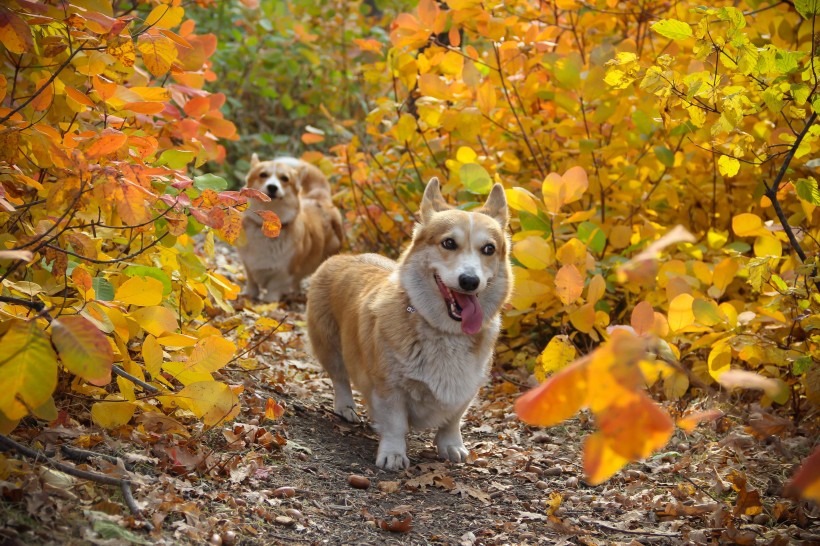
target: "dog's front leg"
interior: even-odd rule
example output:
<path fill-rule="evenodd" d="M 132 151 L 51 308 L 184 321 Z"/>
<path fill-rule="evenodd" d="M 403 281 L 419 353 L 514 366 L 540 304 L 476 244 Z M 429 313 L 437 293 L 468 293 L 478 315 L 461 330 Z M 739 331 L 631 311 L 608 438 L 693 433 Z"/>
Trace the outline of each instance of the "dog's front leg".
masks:
<path fill-rule="evenodd" d="M 387 470 L 396 471 L 409 467 L 409 460 L 406 454 L 406 435 L 409 430 L 409 424 L 405 400 L 399 395 L 394 393 L 384 398 L 374 393 L 371 401 L 372 411 L 375 427 L 381 436 L 376 459 L 376 465 Z"/>
<path fill-rule="evenodd" d="M 467 462 L 468 451 L 464 445 L 460 429 L 462 415 L 466 410 L 469 404 L 467 404 L 453 415 L 449 420 L 439 427 L 435 439 L 436 446 L 440 457 L 455 462 Z"/>

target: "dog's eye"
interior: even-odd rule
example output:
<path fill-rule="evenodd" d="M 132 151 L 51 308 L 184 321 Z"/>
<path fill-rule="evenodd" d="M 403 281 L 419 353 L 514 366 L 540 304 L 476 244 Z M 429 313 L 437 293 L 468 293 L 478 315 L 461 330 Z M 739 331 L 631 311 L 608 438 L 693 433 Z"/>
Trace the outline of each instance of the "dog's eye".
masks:
<path fill-rule="evenodd" d="M 269 173 L 265 172 L 261 172 L 258 176 L 259 176 L 259 178 L 264 180 L 270 176 Z"/>
<path fill-rule="evenodd" d="M 281 175 L 280 177 L 279 175 L 279 179 L 282 183 L 286 183 L 289 181 L 289 177 L 286 175 Z"/>
<path fill-rule="evenodd" d="M 482 247 L 481 251 L 484 255 L 489 256 L 493 255 L 496 251 L 496 247 L 492 244 L 487 244 Z"/>
<path fill-rule="evenodd" d="M 457 245 L 453 238 L 446 238 L 441 243 L 442 247 L 448 250 L 455 250 L 457 249 Z"/>

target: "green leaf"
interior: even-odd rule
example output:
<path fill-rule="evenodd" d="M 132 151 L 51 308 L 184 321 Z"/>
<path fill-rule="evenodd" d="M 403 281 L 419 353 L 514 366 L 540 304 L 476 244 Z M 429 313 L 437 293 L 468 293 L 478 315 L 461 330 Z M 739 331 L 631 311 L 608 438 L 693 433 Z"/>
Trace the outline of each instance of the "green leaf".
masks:
<path fill-rule="evenodd" d="M 599 254 L 603 251 L 606 245 L 606 236 L 599 226 L 589 221 L 585 221 L 578 226 L 577 235 L 579 240 L 586 244 L 589 250 Z"/>
<path fill-rule="evenodd" d="M 164 165 L 174 169 L 182 169 L 189 163 L 195 159 L 195 155 L 194 151 L 169 149 L 162 152 L 157 162 L 160 166 Z"/>
<path fill-rule="evenodd" d="M 802 356 L 794 360 L 792 364 L 792 373 L 797 376 L 797 375 L 801 375 L 809 370 L 813 362 L 812 358 L 809 356 Z"/>
<path fill-rule="evenodd" d="M 665 19 L 657 22 L 651 26 L 651 29 L 662 36 L 675 40 L 680 40 L 692 37 L 693 33 L 691 27 L 688 23 L 674 19 Z"/>
<path fill-rule="evenodd" d="M 203 175 L 197 176 L 193 179 L 195 187 L 201 190 L 210 189 L 216 191 L 223 191 L 227 189 L 228 185 L 227 181 L 223 178 L 209 173 Z"/>
<path fill-rule="evenodd" d="M 675 153 L 665 146 L 659 145 L 654 147 L 654 151 L 655 155 L 660 162 L 666 167 L 674 167 Z"/>
<path fill-rule="evenodd" d="M 491 189 L 493 184 L 489 173 L 480 165 L 472 163 L 462 165 L 459 171 L 459 175 L 462 183 L 466 189 L 473 193 L 480 194 L 487 194 Z"/>
<path fill-rule="evenodd" d="M 145 545 L 149 545 L 153 543 L 130 531 L 122 527 L 115 522 L 104 519 L 96 519 L 93 523 L 93 530 L 97 533 L 104 539 L 113 540 L 119 540 L 119 544 L 123 541 L 127 541 L 133 544 Z"/>
<path fill-rule="evenodd" d="M 774 274 L 771 276 L 771 280 L 777 289 L 781 292 L 788 292 L 789 287 L 786 283 L 780 276 Z"/>
<path fill-rule="evenodd" d="M 113 285 L 104 277 L 96 277 L 92 279 L 92 286 L 96 295 L 95 299 L 99 301 L 110 301 L 113 299 L 115 292 Z"/>
<path fill-rule="evenodd" d="M 809 19 L 816 15 L 820 14 L 820 0 L 795 0 L 794 3 L 795 8 L 802 17 L 806 19 Z"/>
<path fill-rule="evenodd" d="M 8 420 L 20 419 L 29 413 L 27 408 L 38 408 L 48 401 L 57 385 L 57 357 L 47 337 L 34 321 L 27 322 L 13 318 L 10 326 L 0 342 L 0 410 Z"/>
<path fill-rule="evenodd" d="M 802 199 L 816 206 L 820 206 L 820 188 L 818 188 L 818 182 L 813 178 L 803 178 L 796 181 L 795 186 L 797 195 Z"/>
<path fill-rule="evenodd" d="M 114 356 L 111 346 L 106 336 L 88 320 L 77 315 L 58 318 L 52 321 L 52 340 L 63 364 L 68 370 L 94 385 L 104 386 L 111 382 L 111 372 Z"/>

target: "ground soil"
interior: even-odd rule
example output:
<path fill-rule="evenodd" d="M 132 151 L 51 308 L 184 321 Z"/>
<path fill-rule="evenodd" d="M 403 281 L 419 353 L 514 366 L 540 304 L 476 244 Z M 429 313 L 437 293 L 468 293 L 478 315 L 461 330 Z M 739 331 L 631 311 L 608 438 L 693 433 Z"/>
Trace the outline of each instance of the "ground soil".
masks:
<path fill-rule="evenodd" d="M 367 425 L 350 425 L 332 413 L 331 384 L 306 349 L 302 305 L 298 301 L 279 306 L 247 306 L 233 315 L 222 313 L 214 317 L 214 326 L 234 324 L 236 334 L 264 316 L 282 320 L 285 326 L 223 372 L 221 379 L 243 387 L 243 412 L 231 424 L 189 435 L 170 420 L 137 418 L 135 426 L 109 434 L 81 419 L 89 401 L 77 398 L 70 413 L 80 417 L 57 425 L 25 421 L 12 436 L 21 443 L 55 452 L 55 458 L 65 460 L 54 447 L 65 442 L 116 455 L 133 465 L 128 473 L 98 459 L 87 460 L 83 468 L 133 477 L 135 496 L 145 518 L 134 518 L 123 505 L 121 492 L 109 486 L 76 480 L 6 452 L 0 472 L 0 546 L 39 544 L 413 544 L 481 545 L 556 544 L 817 544 L 820 538 L 818 506 L 781 497 L 783 485 L 817 440 L 807 431 L 740 398 L 699 399 L 689 405 L 724 409 L 726 417 L 704 425 L 688 436 L 678 431 L 666 449 L 645 461 L 631 465 L 600 486 L 589 486 L 582 477 L 583 440 L 595 427 L 585 413 L 547 431 L 529 427 L 516 419 L 511 403 L 531 380 L 524 369 L 495 369 L 466 416 L 462 431 L 471 455 L 466 465 L 438 461 L 429 431 L 413 433 L 408 445 L 411 466 L 406 472 L 385 472 L 374 465 L 377 437 Z M 263 417 L 269 398 L 285 410 L 275 421 Z M 230 276 L 239 272 L 230 255 L 220 263 Z M 370 484 L 365 490 L 350 485 L 352 474 Z M 674 414 L 683 410 L 680 404 L 666 406 Z"/>

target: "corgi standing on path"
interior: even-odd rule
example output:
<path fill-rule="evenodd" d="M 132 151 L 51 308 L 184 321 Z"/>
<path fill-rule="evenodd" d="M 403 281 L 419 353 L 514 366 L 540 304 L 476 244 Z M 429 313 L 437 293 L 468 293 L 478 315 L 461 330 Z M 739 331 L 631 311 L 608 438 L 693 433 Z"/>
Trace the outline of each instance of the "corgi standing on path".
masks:
<path fill-rule="evenodd" d="M 415 226 L 412 242 L 397 261 L 373 254 L 336 256 L 329 259 L 313 275 L 308 293 L 307 317 L 308 331 L 314 354 L 331 377 L 335 393 L 334 411 L 348 421 L 358 422 L 350 381 L 363 394 L 375 430 L 381 435 L 375 464 L 390 471 L 409 467 L 405 437 L 410 428 L 437 428 L 435 440 L 440 457 L 463 463 L 468 455 L 460 431 L 461 418 L 486 378 L 500 328 L 500 310 L 509 297 L 512 280 L 509 257 L 507 200 L 502 186 L 496 183 L 483 207 L 468 212 L 450 207 L 441 196 L 438 179 L 430 179 L 420 205 L 420 223 Z"/>
<path fill-rule="evenodd" d="M 246 178 L 246 187 L 259 190 L 270 197 L 269 203 L 253 199 L 243 217 L 244 238 L 236 247 L 247 272 L 247 280 L 242 295 L 268 302 L 279 301 L 285 294 L 298 291 L 302 279 L 312 274 L 326 258 L 338 252 L 343 244 L 342 216 L 332 201 L 331 188 L 325 175 L 314 165 L 292 157 L 282 157 L 269 161 L 260 161 L 255 153 L 251 159 L 251 168 Z M 270 210 L 276 213 L 283 225 L 277 238 L 269 238 L 262 233 L 262 218 L 254 212 L 258 210 Z"/>

